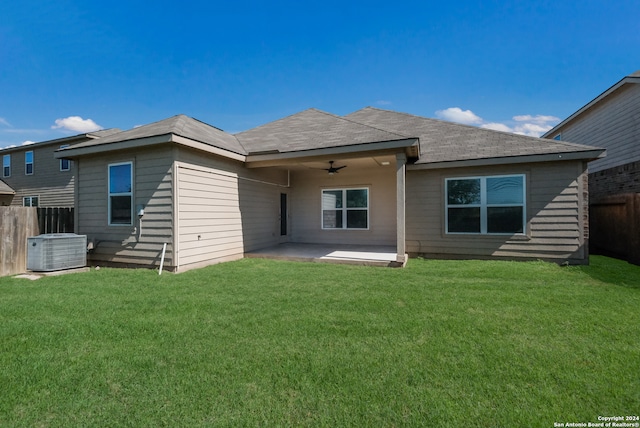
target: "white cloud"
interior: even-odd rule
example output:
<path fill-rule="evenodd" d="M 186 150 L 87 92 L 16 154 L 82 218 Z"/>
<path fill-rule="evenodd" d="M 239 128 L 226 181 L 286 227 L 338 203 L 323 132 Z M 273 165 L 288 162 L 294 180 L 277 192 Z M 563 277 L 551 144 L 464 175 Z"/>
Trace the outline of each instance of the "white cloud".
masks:
<path fill-rule="evenodd" d="M 541 125 L 534 123 L 524 123 L 524 124 L 516 126 L 514 132 L 519 134 L 531 136 L 538 137 L 542 135 L 549 130 L 552 129 L 552 125 Z"/>
<path fill-rule="evenodd" d="M 545 125 L 550 122 L 560 122 L 560 119 L 554 116 L 542 115 L 538 115 L 534 116 L 530 115 L 518 115 L 513 117 L 513 120 L 520 122 L 530 122 L 535 123 L 541 125 Z"/>
<path fill-rule="evenodd" d="M 393 102 L 386 100 L 379 100 L 375 102 L 377 103 L 376 104 L 381 106 L 385 106 L 393 104 L 391 103 Z"/>
<path fill-rule="evenodd" d="M 0 125 L 3 125 L 7 127 L 12 127 L 10 123 L 4 118 L 0 117 Z"/>
<path fill-rule="evenodd" d="M 79 116 L 69 116 L 69 117 L 55 120 L 56 125 L 51 127 L 53 129 L 64 129 L 83 133 L 87 132 L 91 132 L 103 129 L 100 125 L 96 124 L 93 120 L 89 119 L 83 119 Z"/>
<path fill-rule="evenodd" d="M 36 143 L 33 141 L 27 140 L 25 141 L 20 145 L 24 146 Z"/>
<path fill-rule="evenodd" d="M 480 127 L 485 129 L 489 129 L 498 131 L 507 132 L 514 132 L 514 130 L 508 126 L 502 123 L 485 123 L 487 124 L 482 124 Z"/>
<path fill-rule="evenodd" d="M 535 137 L 539 137 L 552 128 L 556 124 L 560 122 L 560 119 L 554 116 L 546 115 L 519 115 L 513 116 L 511 121 L 499 122 L 487 122 L 470 110 L 463 110 L 457 107 L 454 107 L 443 110 L 436 111 L 436 116 L 442 119 L 469 125 L 477 125 L 481 128 Z"/>
<path fill-rule="evenodd" d="M 436 111 L 436 115 L 438 118 L 450 121 L 469 125 L 474 124 L 479 124 L 484 123 L 482 119 L 470 110 L 463 110 L 458 107 L 452 107 L 444 110 L 440 110 Z"/>

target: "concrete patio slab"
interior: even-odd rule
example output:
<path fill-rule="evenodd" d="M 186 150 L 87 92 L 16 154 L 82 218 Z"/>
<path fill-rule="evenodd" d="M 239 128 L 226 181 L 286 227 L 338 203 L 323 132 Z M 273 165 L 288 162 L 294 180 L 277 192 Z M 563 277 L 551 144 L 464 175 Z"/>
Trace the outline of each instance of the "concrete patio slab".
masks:
<path fill-rule="evenodd" d="M 252 258 L 265 258 L 282 260 L 316 262 L 360 265 L 390 267 L 403 267 L 404 263 L 398 262 L 397 258 L 396 247 L 390 246 L 345 245 L 307 244 L 297 243 L 284 243 L 276 246 L 245 253 L 245 257 Z"/>

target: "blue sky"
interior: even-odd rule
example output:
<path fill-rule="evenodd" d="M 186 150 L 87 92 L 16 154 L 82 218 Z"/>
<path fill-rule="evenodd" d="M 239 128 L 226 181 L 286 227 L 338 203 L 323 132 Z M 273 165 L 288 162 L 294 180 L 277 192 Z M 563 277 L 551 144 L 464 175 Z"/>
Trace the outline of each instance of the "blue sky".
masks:
<path fill-rule="evenodd" d="M 313 107 L 341 115 L 370 106 L 532 134 L 564 118 L 626 75 L 640 69 L 640 4 L 637 0 L 471 1 L 329 1 L 317 2 L 285 1 L 119 1 L 4 1 L 0 6 L 0 147 L 65 137 L 97 128 L 127 129 L 182 113 L 234 133 Z"/>

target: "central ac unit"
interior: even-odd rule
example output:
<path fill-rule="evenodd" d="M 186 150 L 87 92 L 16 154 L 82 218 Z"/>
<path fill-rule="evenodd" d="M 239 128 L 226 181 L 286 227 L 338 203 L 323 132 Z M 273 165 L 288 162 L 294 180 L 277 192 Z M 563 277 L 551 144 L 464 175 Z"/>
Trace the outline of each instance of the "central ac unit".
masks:
<path fill-rule="evenodd" d="M 28 238 L 27 259 L 27 269 L 31 271 L 52 271 L 82 267 L 86 266 L 86 251 L 87 239 L 86 235 L 78 235 L 70 233 L 59 233 L 55 234 L 45 234 Z"/>

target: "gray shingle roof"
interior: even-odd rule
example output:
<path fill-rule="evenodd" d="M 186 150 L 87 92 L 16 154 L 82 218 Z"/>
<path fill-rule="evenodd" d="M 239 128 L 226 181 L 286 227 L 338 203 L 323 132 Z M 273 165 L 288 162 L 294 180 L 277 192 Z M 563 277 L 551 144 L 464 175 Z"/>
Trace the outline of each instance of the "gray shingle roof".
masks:
<path fill-rule="evenodd" d="M 368 107 L 345 116 L 346 119 L 387 130 L 420 138 L 420 158 L 416 164 L 510 157 L 521 156 L 570 153 L 597 150 L 594 147 L 519 135 L 474 127 L 397 112 Z"/>
<path fill-rule="evenodd" d="M 105 145 L 112 143 L 116 143 L 153 137 L 173 134 L 229 151 L 240 154 L 246 154 L 246 151 L 234 136 L 205 123 L 184 115 L 178 115 L 163 120 L 139 127 L 105 136 L 101 138 L 80 143 L 73 146 L 72 149 Z"/>
<path fill-rule="evenodd" d="M 309 109 L 293 115 L 266 124 L 235 135 L 242 145 L 252 154 L 275 151 L 280 152 L 289 152 L 380 142 L 403 140 L 409 138 L 402 133 L 379 129 L 338 116 L 315 109 Z"/>

